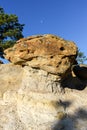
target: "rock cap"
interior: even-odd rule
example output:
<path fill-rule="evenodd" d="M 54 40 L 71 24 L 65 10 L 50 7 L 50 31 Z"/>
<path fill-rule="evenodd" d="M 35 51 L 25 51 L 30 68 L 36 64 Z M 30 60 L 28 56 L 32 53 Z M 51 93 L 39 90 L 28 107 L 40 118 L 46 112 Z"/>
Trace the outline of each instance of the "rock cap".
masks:
<path fill-rule="evenodd" d="M 51 73 L 55 74 L 60 75 L 64 74 L 67 70 L 69 70 L 72 64 L 75 64 L 76 60 L 77 52 L 77 47 L 74 42 L 69 41 L 65 40 L 64 39 L 54 35 L 50 34 L 46 34 L 44 35 L 40 35 L 32 36 L 18 40 L 16 44 L 13 47 L 6 50 L 5 51 L 5 57 L 10 61 L 15 64 L 26 65 L 30 66 L 30 67 L 44 70 L 50 73 Z"/>

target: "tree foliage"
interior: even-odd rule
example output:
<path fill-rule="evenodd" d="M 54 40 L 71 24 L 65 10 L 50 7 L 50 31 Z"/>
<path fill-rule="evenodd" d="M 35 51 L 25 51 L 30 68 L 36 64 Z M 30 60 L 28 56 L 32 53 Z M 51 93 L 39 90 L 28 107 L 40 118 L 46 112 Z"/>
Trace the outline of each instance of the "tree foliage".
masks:
<path fill-rule="evenodd" d="M 79 50 L 78 49 L 77 60 L 78 64 L 82 64 L 87 61 L 87 58 L 84 54 L 84 53 Z"/>
<path fill-rule="evenodd" d="M 10 15 L 5 13 L 3 8 L 1 6 L 0 8 L 0 46 L 1 46 L 5 49 L 11 46 L 18 40 L 23 37 L 22 31 L 23 31 L 24 24 L 20 24 L 18 20 L 18 17 L 16 15 L 12 14 L 10 14 Z"/>

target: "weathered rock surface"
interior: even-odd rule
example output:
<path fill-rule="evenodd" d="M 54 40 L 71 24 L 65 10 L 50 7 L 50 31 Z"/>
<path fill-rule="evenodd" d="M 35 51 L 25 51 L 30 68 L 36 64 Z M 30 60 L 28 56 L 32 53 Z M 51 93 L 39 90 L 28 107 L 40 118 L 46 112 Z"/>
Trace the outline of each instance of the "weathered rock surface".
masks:
<path fill-rule="evenodd" d="M 86 130 L 87 126 L 87 100 L 86 102 L 87 94 L 87 88 L 85 88 L 81 91 L 75 90 L 72 91 L 68 88 L 65 89 L 65 93 L 63 95 L 60 91 L 60 84 L 58 81 L 58 76 L 56 75 L 50 74 L 47 72 L 43 70 L 37 69 L 32 68 L 28 66 L 22 67 L 20 65 L 6 64 L 1 64 L 0 67 L 0 130 L 82 130 L 82 129 Z M 65 81 L 70 83 L 65 85 L 67 86 L 66 87 L 73 85 L 74 87 L 78 85 L 79 87 L 81 81 L 77 78 L 73 79 L 69 77 L 69 78 Z"/>
<path fill-rule="evenodd" d="M 76 62 L 75 60 L 77 51 L 77 47 L 73 42 L 69 42 L 62 39 L 58 37 L 51 35 L 46 35 L 42 36 L 35 36 L 19 40 L 17 44 L 12 48 L 8 49 L 5 51 L 7 59 L 14 63 L 4 64 L 0 64 L 0 130 L 86 130 L 87 128 L 87 100 L 86 102 L 87 94 L 87 81 L 81 80 L 75 75 L 71 73 L 71 66 Z M 65 89 L 65 93 L 61 93 L 61 89 L 63 86 Z"/>
<path fill-rule="evenodd" d="M 27 65 L 34 68 L 38 68 L 46 71 L 50 73 L 61 75 L 65 76 L 64 75 L 70 68 L 72 64 L 75 64 L 76 60 L 75 60 L 77 53 L 77 48 L 75 44 L 73 42 L 67 41 L 61 38 L 54 35 L 47 34 L 47 35 L 32 36 L 27 38 L 24 38 L 18 41 L 17 40 L 17 44 L 15 44 L 15 46 L 6 50 L 5 51 L 6 56 L 5 57 L 13 63 L 15 64 L 26 65 Z"/>

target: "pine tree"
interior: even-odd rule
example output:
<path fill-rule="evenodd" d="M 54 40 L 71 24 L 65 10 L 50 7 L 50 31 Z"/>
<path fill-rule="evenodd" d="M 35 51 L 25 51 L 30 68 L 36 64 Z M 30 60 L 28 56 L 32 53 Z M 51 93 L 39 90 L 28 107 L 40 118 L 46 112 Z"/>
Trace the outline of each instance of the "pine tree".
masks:
<path fill-rule="evenodd" d="M 79 50 L 78 49 L 77 60 L 78 64 L 83 64 L 86 60 L 87 62 L 87 58 L 84 54 L 84 53 Z"/>
<path fill-rule="evenodd" d="M 1 6 L 0 8 L 0 46 L 4 48 L 2 49 L 5 49 L 9 47 L 13 46 L 14 43 L 18 40 L 23 37 L 22 31 L 23 31 L 24 24 L 20 24 L 18 20 L 18 17 L 16 15 L 12 14 L 7 14 L 5 13 L 3 8 Z"/>

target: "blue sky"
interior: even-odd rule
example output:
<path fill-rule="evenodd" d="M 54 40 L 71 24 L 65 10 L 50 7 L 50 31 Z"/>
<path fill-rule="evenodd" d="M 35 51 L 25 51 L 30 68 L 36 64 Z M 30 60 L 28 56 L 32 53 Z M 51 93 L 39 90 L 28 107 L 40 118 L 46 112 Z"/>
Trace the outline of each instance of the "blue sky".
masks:
<path fill-rule="evenodd" d="M 23 33 L 24 37 L 30 36 L 31 35 L 42 34 L 46 34 L 48 33 L 57 35 L 64 38 L 64 39 L 74 41 L 80 49 L 81 51 L 85 53 L 86 57 L 87 55 L 87 0 L 0 0 L 0 7 L 1 5 L 4 9 L 6 13 L 11 14 L 15 14 L 18 16 L 19 20 L 19 22 L 25 24 L 24 30 Z"/>

